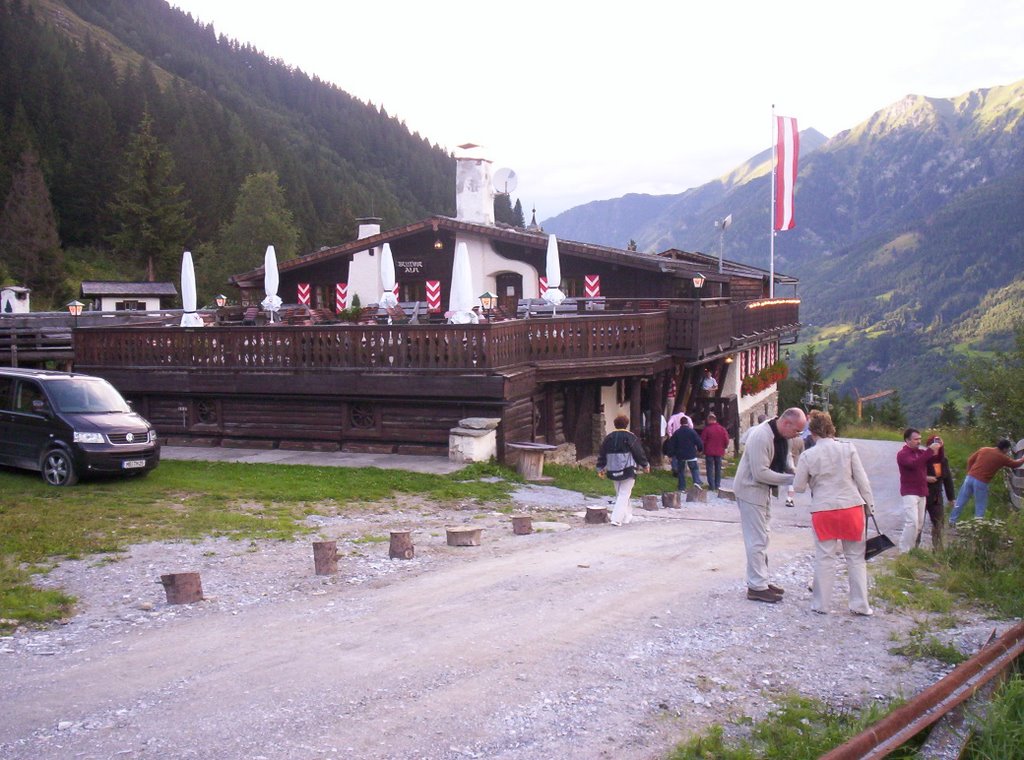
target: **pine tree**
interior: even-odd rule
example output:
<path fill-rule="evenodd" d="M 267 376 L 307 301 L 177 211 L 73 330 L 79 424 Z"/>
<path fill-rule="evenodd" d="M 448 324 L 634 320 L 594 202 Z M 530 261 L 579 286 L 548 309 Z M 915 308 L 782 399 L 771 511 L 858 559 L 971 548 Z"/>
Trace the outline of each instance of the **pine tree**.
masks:
<path fill-rule="evenodd" d="M 524 229 L 526 224 L 523 207 L 519 198 L 517 199 L 513 209 L 514 224 L 517 228 Z"/>
<path fill-rule="evenodd" d="M 948 400 L 942 404 L 938 415 L 935 421 L 935 426 L 944 428 L 959 427 L 961 422 L 961 417 L 956 402 L 952 400 Z"/>
<path fill-rule="evenodd" d="M 153 119 L 146 113 L 125 154 L 120 187 L 110 207 L 110 213 L 117 230 L 108 237 L 116 253 L 135 260 L 144 266 L 149 280 L 153 281 L 157 276 L 172 278 L 182 250 L 186 247 L 193 228 L 186 200 L 182 200 L 183 187 L 172 183 L 174 163 L 170 154 L 153 133 Z"/>
<path fill-rule="evenodd" d="M 907 418 L 900 399 L 898 391 L 889 396 L 879 409 L 878 423 L 884 426 L 900 430 L 904 429 L 907 425 Z"/>
<path fill-rule="evenodd" d="M 63 257 L 50 195 L 35 150 L 29 147 L 23 151 L 18 165 L 12 177 L 12 183 L 0 216 L 0 262 L 7 271 L 23 285 L 38 291 L 44 299 L 52 301 L 56 298 L 63 271 Z"/>
<path fill-rule="evenodd" d="M 276 172 L 268 171 L 249 175 L 242 183 L 231 219 L 220 230 L 216 250 L 200 258 L 196 265 L 201 269 L 196 273 L 203 285 L 212 289 L 222 289 L 229 276 L 250 270 L 262 264 L 267 245 L 274 245 L 279 262 L 294 258 L 297 254 L 299 233 Z"/>
<path fill-rule="evenodd" d="M 509 194 L 499 193 L 494 196 L 494 213 L 496 222 L 512 225 L 516 223 L 515 215 L 512 207 Z"/>
<path fill-rule="evenodd" d="M 980 405 L 981 414 L 976 423 L 988 438 L 1009 437 L 1017 441 L 1024 433 L 1024 324 L 1018 324 L 1015 328 L 1015 345 L 1011 351 L 999 351 L 992 357 L 975 357 L 959 368 L 957 373 L 968 399 Z M 968 424 L 973 426 L 975 419 L 975 409 L 971 405 L 968 412 Z"/>

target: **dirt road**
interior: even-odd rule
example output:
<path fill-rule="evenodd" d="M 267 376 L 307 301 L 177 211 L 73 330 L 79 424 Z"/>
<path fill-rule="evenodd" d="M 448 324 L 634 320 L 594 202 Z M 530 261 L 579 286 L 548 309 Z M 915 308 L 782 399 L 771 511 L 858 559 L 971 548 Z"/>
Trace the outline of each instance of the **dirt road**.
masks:
<path fill-rule="evenodd" d="M 67 625 L 43 632 L 22 631 L 0 641 L 0 758 L 33 758 L 657 758 L 690 731 L 738 714 L 762 715 L 778 694 L 795 691 L 847 704 L 919 689 L 942 674 L 941 667 L 888 655 L 890 631 L 907 629 L 912 619 L 883 611 L 869 620 L 845 614 L 845 586 L 837 583 L 835 612 L 827 618 L 809 613 L 810 544 L 806 507 L 778 511 L 770 552 L 777 581 L 788 589 L 785 603 L 768 605 L 745 601 L 742 582 L 743 550 L 735 505 L 724 500 L 649 513 L 625 528 L 583 525 L 579 496 L 530 487 L 518 495 L 519 509 L 531 511 L 540 530 L 528 536 L 512 536 L 507 515 L 467 505 L 432 505 L 396 514 L 394 505 L 347 518 L 318 518 L 318 535 L 339 541 L 339 575 L 314 577 L 309 542 L 243 545 L 224 541 L 135 547 L 117 562 L 67 562 L 49 577 L 83 599 L 83 612 Z M 199 569 L 208 601 L 170 608 L 155 580 L 160 573 Z M 364 541 L 401 524 L 415 525 L 416 559 L 388 561 L 387 544 Z M 861 447 L 883 504 L 895 446 L 868 444 Z M 482 547 L 447 547 L 443 527 L 457 523 L 485 528 Z M 964 646 L 986 634 L 982 621 L 959 632 Z M 843 652 L 848 664 L 835 666 L 836 652 Z"/>

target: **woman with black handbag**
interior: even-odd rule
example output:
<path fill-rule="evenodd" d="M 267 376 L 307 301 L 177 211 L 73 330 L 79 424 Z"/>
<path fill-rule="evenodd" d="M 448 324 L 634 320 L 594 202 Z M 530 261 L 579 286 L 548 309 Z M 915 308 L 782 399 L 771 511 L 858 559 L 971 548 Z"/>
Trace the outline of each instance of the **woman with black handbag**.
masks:
<path fill-rule="evenodd" d="M 868 478 L 855 447 L 850 442 L 836 440 L 836 430 L 828 413 L 814 410 L 809 415 L 809 430 L 816 444 L 803 453 L 797 466 L 793 486 L 798 493 L 810 488 L 812 499 L 811 511 L 815 542 L 815 558 L 812 609 L 822 615 L 829 612 L 835 576 L 836 550 L 841 545 L 846 561 L 850 588 L 849 609 L 853 614 L 869 616 L 873 614 L 868 601 L 865 550 L 866 514 L 873 512 L 873 496 Z"/>
<path fill-rule="evenodd" d="M 628 430 L 629 418 L 623 414 L 614 419 L 615 430 L 606 436 L 602 443 L 596 464 L 599 477 L 606 477 L 614 483 L 616 491 L 616 501 L 611 518 L 611 524 L 617 526 L 628 524 L 632 519 L 631 494 L 635 481 L 638 465 L 646 472 L 650 471 L 649 463 L 639 439 Z"/>

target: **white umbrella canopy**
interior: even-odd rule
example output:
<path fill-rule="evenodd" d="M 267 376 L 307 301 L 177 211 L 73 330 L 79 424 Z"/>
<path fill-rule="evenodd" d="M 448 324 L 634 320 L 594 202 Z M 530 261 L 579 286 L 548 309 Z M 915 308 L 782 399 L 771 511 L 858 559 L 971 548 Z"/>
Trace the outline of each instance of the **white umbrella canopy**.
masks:
<path fill-rule="evenodd" d="M 460 324 L 478 323 L 480 317 L 472 310 L 476 303 L 476 299 L 473 293 L 472 273 L 468 248 L 464 242 L 459 242 L 455 248 L 452 276 L 452 281 L 449 305 L 450 316 L 449 323 Z"/>
<path fill-rule="evenodd" d="M 387 308 L 398 305 L 398 301 L 394 293 L 396 282 L 395 266 L 392 252 L 389 243 L 384 243 L 382 247 L 380 259 L 380 272 L 383 292 L 380 298 L 380 306 Z"/>
<path fill-rule="evenodd" d="M 183 309 L 180 326 L 185 327 L 202 327 L 204 323 L 201 317 L 196 313 L 197 299 L 196 282 L 192 257 L 190 251 L 183 252 L 181 271 L 181 289 Z"/>
<path fill-rule="evenodd" d="M 263 307 L 271 313 L 271 321 L 274 321 L 274 316 L 280 308 L 282 301 L 277 292 L 279 285 L 279 274 L 277 265 L 276 252 L 273 245 L 268 245 L 265 255 L 264 270 L 264 279 L 265 299 L 261 302 Z"/>
<path fill-rule="evenodd" d="M 546 258 L 547 289 L 542 298 L 555 308 L 565 300 L 565 294 L 559 289 L 561 284 L 560 261 L 556 236 L 553 234 L 549 236 Z"/>

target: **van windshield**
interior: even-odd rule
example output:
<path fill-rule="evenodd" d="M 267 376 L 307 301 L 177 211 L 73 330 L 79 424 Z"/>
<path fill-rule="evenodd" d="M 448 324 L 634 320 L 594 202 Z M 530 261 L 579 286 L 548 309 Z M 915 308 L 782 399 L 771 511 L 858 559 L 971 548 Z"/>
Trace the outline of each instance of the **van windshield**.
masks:
<path fill-rule="evenodd" d="M 106 381 L 98 378 L 72 378 L 67 380 L 49 383 L 47 387 L 56 408 L 63 413 L 108 413 L 129 412 L 130 408 L 116 389 Z"/>

